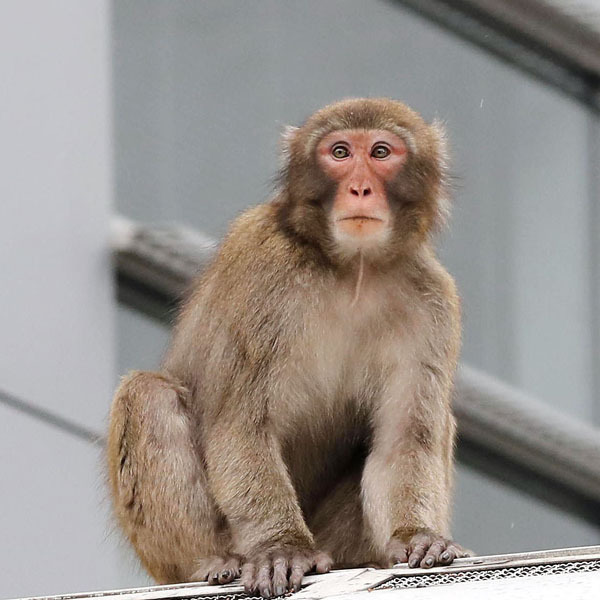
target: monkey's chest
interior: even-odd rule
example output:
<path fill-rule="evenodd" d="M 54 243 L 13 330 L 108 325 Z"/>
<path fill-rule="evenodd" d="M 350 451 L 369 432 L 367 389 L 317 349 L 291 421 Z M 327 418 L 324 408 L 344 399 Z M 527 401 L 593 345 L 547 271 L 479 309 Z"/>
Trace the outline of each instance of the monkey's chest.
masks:
<path fill-rule="evenodd" d="M 364 436 L 361 430 L 369 421 L 371 411 L 376 407 L 391 379 L 397 380 L 409 375 L 415 351 L 413 339 L 402 327 L 389 325 L 392 320 L 383 311 L 393 309 L 374 303 L 358 307 L 362 309 L 349 316 L 346 304 L 341 308 L 334 306 L 310 316 L 297 339 L 279 377 L 278 414 L 281 420 L 279 429 L 284 440 L 296 437 L 298 431 L 304 431 L 307 439 L 320 446 L 330 443 L 337 445 L 358 441 Z"/>
<path fill-rule="evenodd" d="M 369 290 L 357 305 L 352 305 L 351 298 L 342 296 L 322 305 L 311 314 L 307 315 L 300 334 L 296 338 L 286 365 L 284 379 L 287 388 L 284 395 L 289 397 L 294 407 L 289 408 L 316 417 L 338 412 L 351 401 L 356 403 L 358 409 L 380 394 L 387 378 L 401 370 L 410 368 L 411 359 L 415 354 L 416 341 L 401 309 L 395 304 L 388 301 L 385 295 Z"/>

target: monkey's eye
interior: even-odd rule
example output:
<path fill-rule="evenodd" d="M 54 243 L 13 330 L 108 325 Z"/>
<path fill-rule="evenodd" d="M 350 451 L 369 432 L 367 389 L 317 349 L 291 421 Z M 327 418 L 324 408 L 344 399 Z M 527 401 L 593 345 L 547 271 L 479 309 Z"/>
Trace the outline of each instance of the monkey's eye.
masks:
<path fill-rule="evenodd" d="M 350 155 L 349 151 L 347 147 L 343 145 L 337 145 L 335 146 L 334 146 L 331 152 L 332 156 L 337 159 L 342 159 L 346 158 Z"/>
<path fill-rule="evenodd" d="M 374 147 L 371 153 L 371 156 L 377 159 L 383 159 L 388 157 L 391 153 L 390 149 L 387 146 L 379 144 Z"/>

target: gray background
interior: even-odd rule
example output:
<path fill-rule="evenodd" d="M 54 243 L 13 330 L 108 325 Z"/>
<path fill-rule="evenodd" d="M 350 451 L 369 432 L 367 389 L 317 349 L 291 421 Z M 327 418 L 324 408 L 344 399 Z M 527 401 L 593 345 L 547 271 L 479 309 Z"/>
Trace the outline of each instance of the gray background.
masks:
<path fill-rule="evenodd" d="M 227 1 L 59 1 L 9 0 L 0 4 L 0 154 L 4 168 L 0 183 L 0 388 L 97 431 L 104 431 L 111 394 L 119 375 L 131 368 L 155 367 L 169 336 L 166 328 L 115 303 L 108 240 L 110 216 L 117 212 L 147 222 L 179 222 L 219 237 L 235 214 L 268 196 L 276 169 L 278 137 L 284 123 L 299 123 L 318 106 L 347 95 L 388 95 L 406 101 L 429 119 L 437 115 L 448 123 L 456 188 L 454 218 L 440 241 L 440 252 L 459 284 L 464 300 L 465 360 L 588 422 L 598 422 L 598 309 L 597 202 L 591 148 L 600 145 L 600 124 L 584 107 L 391 2 L 381 0 Z M 108 516 L 101 452 L 67 433 L 7 407 L 0 407 L 1 559 L 0 597 L 9 597 L 117 587 L 145 581 L 127 549 L 121 545 Z M 504 483 L 459 466 L 456 488 L 455 536 L 480 553 L 599 543 L 600 533 L 584 522 L 516 492 Z"/>

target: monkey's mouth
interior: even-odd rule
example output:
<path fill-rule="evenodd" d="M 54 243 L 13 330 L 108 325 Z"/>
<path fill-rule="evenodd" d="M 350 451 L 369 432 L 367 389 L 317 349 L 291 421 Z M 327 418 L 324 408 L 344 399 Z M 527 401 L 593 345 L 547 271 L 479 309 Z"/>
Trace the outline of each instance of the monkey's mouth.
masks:
<path fill-rule="evenodd" d="M 338 219 L 338 221 L 368 221 L 383 222 L 383 220 L 379 218 L 370 216 L 362 215 L 357 215 L 353 216 L 345 217 Z"/>

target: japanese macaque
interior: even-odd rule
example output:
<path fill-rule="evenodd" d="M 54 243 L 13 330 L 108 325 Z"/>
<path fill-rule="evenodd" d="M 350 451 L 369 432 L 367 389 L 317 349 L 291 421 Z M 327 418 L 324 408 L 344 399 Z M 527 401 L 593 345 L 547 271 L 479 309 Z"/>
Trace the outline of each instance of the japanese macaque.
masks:
<path fill-rule="evenodd" d="M 160 372 L 132 372 L 123 379 L 112 405 L 108 451 L 109 474 L 116 516 L 147 570 L 160 583 L 206 580 L 211 583 L 228 583 L 240 574 L 246 591 L 268 597 L 299 589 L 304 573 L 366 564 L 388 566 L 401 561 L 420 568 L 449 563 L 466 552 L 448 537 L 455 425 L 449 401 L 460 344 L 459 302 L 452 279 L 435 258 L 430 237 L 445 219 L 446 205 L 444 136 L 438 124 L 429 125 L 406 105 L 386 99 L 352 99 L 333 104 L 315 113 L 301 128 L 289 128 L 284 137 L 284 161 L 275 198 L 245 212 L 233 223 L 213 261 L 195 285 L 183 307 Z"/>

